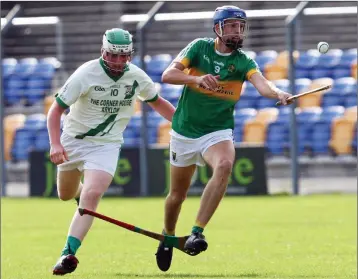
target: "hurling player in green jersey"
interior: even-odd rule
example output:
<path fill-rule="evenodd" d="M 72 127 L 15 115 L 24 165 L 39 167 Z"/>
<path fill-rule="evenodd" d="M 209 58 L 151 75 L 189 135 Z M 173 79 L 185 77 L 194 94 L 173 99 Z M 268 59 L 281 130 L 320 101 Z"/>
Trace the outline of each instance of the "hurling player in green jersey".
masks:
<path fill-rule="evenodd" d="M 245 11 L 235 6 L 225 6 L 216 8 L 213 19 L 213 30 L 216 35 L 216 39 L 206 38 L 200 38 L 193 41 L 184 48 L 162 75 L 162 82 L 172 84 L 183 84 L 184 88 L 172 121 L 172 126 L 170 146 L 171 180 L 170 190 L 165 203 L 164 225 L 163 234 L 174 235 L 177 222 L 182 204 L 186 197 L 196 166 L 207 164 L 212 168 L 213 174 L 206 186 L 202 196 L 199 210 L 190 236 L 185 244 L 185 248 L 191 255 L 196 255 L 207 249 L 208 245 L 203 234 L 203 230 L 213 215 L 225 193 L 235 157 L 235 151 L 232 134 L 234 127 L 234 106 L 239 100 L 243 83 L 247 81 L 251 82 L 260 94 L 268 98 L 274 98 L 280 100 L 282 104 L 287 105 L 287 99 L 292 95 L 278 89 L 262 75 L 255 61 L 249 57 L 241 50 L 247 31 L 247 19 Z M 163 271 L 169 270 L 171 264 L 173 249 L 160 243 L 156 255 L 157 265 Z"/>

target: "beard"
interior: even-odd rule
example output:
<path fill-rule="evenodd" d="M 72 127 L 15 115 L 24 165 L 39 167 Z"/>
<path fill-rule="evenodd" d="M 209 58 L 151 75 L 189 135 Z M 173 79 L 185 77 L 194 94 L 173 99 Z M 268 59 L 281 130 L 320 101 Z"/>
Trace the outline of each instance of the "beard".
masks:
<path fill-rule="evenodd" d="M 228 39 L 224 41 L 224 44 L 228 47 L 233 50 L 235 50 L 243 47 L 243 39 Z"/>

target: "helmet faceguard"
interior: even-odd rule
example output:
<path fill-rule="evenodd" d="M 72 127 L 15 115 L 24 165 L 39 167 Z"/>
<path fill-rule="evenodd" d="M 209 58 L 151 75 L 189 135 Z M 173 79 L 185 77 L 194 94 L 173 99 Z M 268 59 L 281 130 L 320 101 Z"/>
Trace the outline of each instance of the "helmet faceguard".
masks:
<path fill-rule="evenodd" d="M 101 56 L 104 62 L 104 64 L 110 71 L 115 72 L 123 72 L 131 58 L 134 51 L 133 48 L 132 35 L 127 31 L 117 28 L 106 31 L 103 37 L 103 42 L 101 52 Z"/>
<path fill-rule="evenodd" d="M 248 31 L 248 26 L 247 19 L 245 11 L 237 7 L 233 6 L 224 6 L 216 9 L 214 15 L 214 25 L 213 29 L 215 33 L 224 44 L 230 49 L 235 50 L 243 47 L 243 42 L 247 35 Z"/>

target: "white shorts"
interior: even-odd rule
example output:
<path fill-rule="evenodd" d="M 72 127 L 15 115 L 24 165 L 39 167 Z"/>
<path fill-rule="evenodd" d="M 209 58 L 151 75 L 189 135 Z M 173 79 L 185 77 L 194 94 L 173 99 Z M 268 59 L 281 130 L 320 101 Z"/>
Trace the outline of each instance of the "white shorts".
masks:
<path fill-rule="evenodd" d="M 220 142 L 228 140 L 233 141 L 233 133 L 232 129 L 227 129 L 210 133 L 199 138 L 194 139 L 185 137 L 177 133 L 173 130 L 169 133 L 171 134 L 170 147 L 170 163 L 175 166 L 182 167 L 190 166 L 195 164 L 199 166 L 205 166 L 205 162 L 203 158 L 203 154 L 205 153 L 208 148 Z"/>
<path fill-rule="evenodd" d="M 62 132 L 61 139 L 61 143 L 66 151 L 68 155 L 69 161 L 63 163 L 57 166 L 59 171 L 65 171 L 72 170 L 77 168 L 81 172 L 86 169 L 101 170 L 106 172 L 114 176 L 116 170 L 120 152 L 120 146 L 118 143 L 102 144 L 96 144 L 85 140 L 79 139 L 74 138 Z"/>

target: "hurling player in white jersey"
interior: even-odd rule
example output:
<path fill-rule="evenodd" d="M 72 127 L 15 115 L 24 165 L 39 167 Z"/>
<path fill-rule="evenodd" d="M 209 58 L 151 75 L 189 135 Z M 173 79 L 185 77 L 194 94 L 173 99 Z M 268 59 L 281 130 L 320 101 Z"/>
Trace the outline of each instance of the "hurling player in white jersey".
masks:
<path fill-rule="evenodd" d="M 130 62 L 133 51 L 132 35 L 127 31 L 118 28 L 105 31 L 100 58 L 85 63 L 72 74 L 56 96 L 56 100 L 50 108 L 47 122 L 51 146 L 50 155 L 51 161 L 58 166 L 57 186 L 59 199 L 66 201 L 75 198 L 81 207 L 95 211 L 102 196 L 110 185 L 115 172 L 123 138 L 123 133 L 131 117 L 134 113 L 136 98 L 147 103 L 167 120 L 171 122 L 175 109 L 173 105 L 157 95 L 155 85 L 145 72 Z M 78 261 L 75 255 L 92 224 L 94 218 L 88 215 L 80 216 L 77 209 L 69 229 L 67 240 L 60 257 L 53 270 L 53 274 L 60 275 L 73 272 L 77 268 Z M 62 113 L 70 106 L 70 111 L 65 119 L 62 136 L 60 134 L 60 121 Z M 82 175 L 84 175 L 84 182 L 80 182 Z"/>

